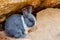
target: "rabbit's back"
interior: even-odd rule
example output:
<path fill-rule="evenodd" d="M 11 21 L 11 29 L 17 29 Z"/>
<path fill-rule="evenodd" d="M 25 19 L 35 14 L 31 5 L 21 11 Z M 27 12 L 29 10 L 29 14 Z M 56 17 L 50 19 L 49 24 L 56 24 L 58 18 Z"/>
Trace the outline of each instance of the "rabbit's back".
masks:
<path fill-rule="evenodd" d="M 23 16 L 19 14 L 15 14 L 11 16 L 6 20 L 5 26 L 5 30 L 8 32 L 10 32 L 10 30 L 14 32 L 14 31 L 19 30 L 21 30 L 23 33 L 25 31 L 22 23 L 21 16 Z"/>

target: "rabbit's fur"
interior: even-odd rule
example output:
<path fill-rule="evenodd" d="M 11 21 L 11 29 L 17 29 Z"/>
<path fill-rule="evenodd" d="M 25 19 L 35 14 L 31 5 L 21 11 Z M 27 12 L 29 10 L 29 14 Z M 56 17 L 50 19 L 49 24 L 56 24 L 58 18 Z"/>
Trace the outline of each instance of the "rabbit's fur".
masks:
<path fill-rule="evenodd" d="M 19 37 L 24 38 L 27 34 L 29 29 L 35 25 L 36 25 L 36 21 L 35 17 L 31 14 L 32 12 L 32 7 L 30 6 L 27 8 L 23 8 L 22 11 L 23 15 L 19 14 L 14 14 L 7 19 L 5 25 L 5 30 L 8 36 L 13 36 L 17 38 L 21 38 Z"/>

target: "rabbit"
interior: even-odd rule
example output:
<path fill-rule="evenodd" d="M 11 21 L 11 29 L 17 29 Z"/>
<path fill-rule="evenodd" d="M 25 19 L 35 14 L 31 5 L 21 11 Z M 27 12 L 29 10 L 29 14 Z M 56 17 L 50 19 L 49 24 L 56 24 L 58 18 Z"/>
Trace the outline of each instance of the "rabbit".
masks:
<path fill-rule="evenodd" d="M 32 13 L 32 6 L 27 7 L 29 8 L 23 8 L 22 10 L 22 14 L 24 15 L 18 14 L 14 14 L 9 17 L 6 21 L 5 24 L 5 31 L 8 36 L 18 38 L 22 38 L 26 37 L 27 33 L 28 35 L 28 30 L 33 27 L 36 26 L 36 19 L 34 15 Z"/>

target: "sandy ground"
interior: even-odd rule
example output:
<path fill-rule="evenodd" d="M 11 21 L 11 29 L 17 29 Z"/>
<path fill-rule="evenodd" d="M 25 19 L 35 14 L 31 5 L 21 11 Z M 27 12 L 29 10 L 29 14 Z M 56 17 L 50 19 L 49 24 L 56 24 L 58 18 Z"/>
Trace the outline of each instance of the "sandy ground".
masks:
<path fill-rule="evenodd" d="M 28 34 L 26 38 L 23 39 L 23 38 L 16 39 L 7 37 L 3 32 L 0 32 L 0 39 L 3 40 L 60 40 L 60 9 L 57 9 L 49 8 L 44 10 L 43 10 L 37 13 L 37 30 Z"/>

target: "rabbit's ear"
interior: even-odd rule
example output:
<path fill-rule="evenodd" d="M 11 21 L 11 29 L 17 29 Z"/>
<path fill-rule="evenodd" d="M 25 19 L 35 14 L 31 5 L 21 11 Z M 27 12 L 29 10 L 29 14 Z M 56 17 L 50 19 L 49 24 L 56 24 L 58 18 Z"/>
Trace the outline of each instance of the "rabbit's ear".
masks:
<path fill-rule="evenodd" d="M 28 13 L 28 12 L 27 8 L 23 8 L 22 11 L 23 15 L 27 15 Z"/>
<path fill-rule="evenodd" d="M 29 6 L 28 9 L 28 13 L 32 13 L 32 6 Z"/>

